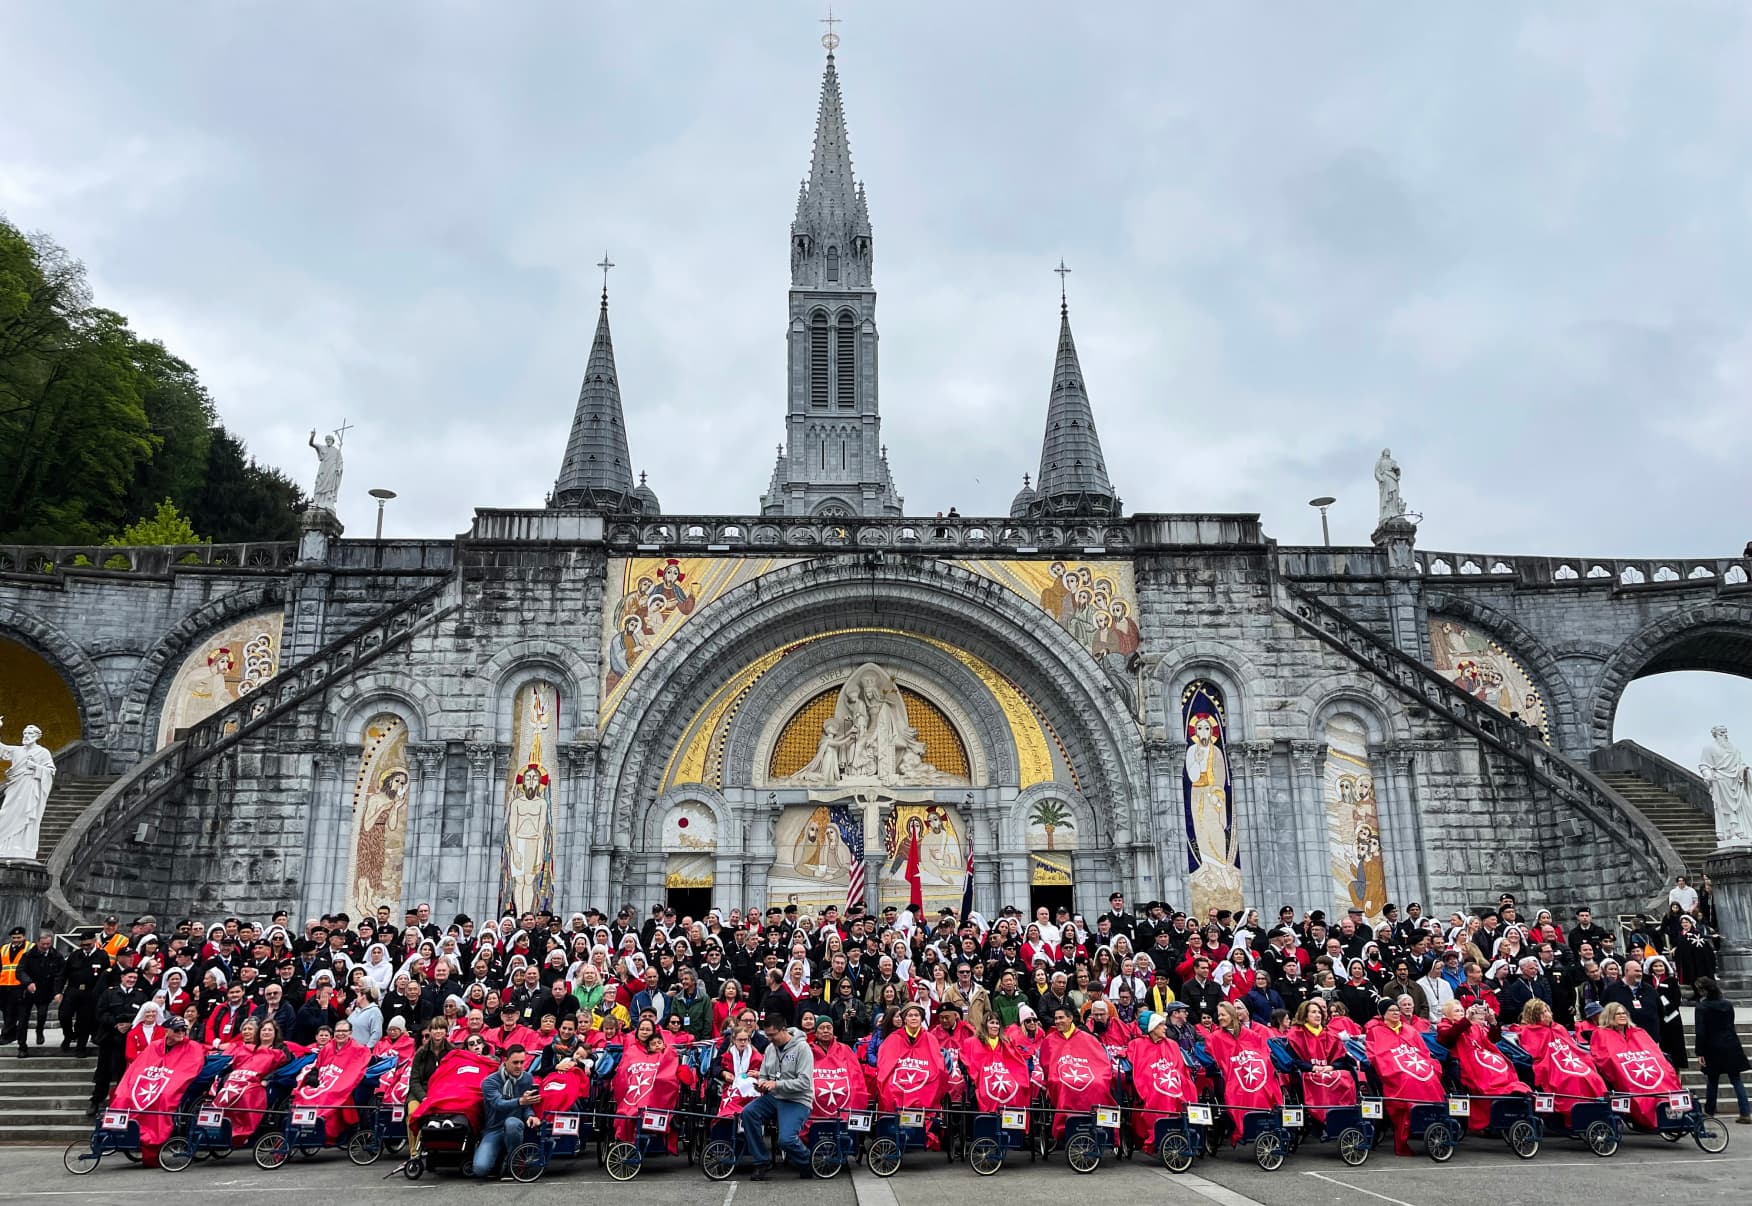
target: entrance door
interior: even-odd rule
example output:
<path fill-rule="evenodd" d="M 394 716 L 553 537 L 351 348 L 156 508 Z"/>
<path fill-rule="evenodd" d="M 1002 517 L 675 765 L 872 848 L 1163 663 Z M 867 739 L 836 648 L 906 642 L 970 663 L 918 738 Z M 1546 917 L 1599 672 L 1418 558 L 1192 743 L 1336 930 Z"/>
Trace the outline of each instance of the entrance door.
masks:
<path fill-rule="evenodd" d="M 678 921 L 685 916 L 697 921 L 702 921 L 712 906 L 712 892 L 710 888 L 668 888 L 667 893 L 667 905 L 675 910 Z"/>
<path fill-rule="evenodd" d="M 1069 884 L 1061 885 L 1044 885 L 1036 884 L 1031 887 L 1028 914 L 1029 920 L 1036 916 L 1036 910 L 1043 906 L 1049 910 L 1048 915 L 1056 919 L 1060 907 L 1076 913 L 1073 888 Z"/>

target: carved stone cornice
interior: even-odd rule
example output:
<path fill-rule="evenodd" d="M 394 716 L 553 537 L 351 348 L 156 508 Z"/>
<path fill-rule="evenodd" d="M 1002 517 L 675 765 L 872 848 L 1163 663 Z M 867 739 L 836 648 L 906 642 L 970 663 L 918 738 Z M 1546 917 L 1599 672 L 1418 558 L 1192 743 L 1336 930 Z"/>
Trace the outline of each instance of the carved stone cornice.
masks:
<path fill-rule="evenodd" d="M 1305 740 L 1292 740 L 1289 745 L 1294 766 L 1300 774 L 1314 774 L 1319 768 L 1320 761 L 1325 755 L 1328 748 L 1327 743 L 1321 741 Z"/>

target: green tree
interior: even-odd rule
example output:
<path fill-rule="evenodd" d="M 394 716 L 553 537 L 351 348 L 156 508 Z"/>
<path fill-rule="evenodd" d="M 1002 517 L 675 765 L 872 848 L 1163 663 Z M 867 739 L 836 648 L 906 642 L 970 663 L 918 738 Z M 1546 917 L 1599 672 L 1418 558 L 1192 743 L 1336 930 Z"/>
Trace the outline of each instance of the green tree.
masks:
<path fill-rule="evenodd" d="M 191 496 L 199 489 L 207 468 L 209 449 L 216 420 L 212 399 L 193 368 L 155 341 L 135 341 L 134 360 L 142 381 L 142 399 L 156 448 L 150 458 L 138 467 L 125 501 L 128 515 L 144 514 L 159 499 L 173 499 L 186 508 Z"/>
<path fill-rule="evenodd" d="M 153 513 L 136 521 L 105 541 L 106 546 L 133 547 L 146 546 L 207 544 L 208 540 L 198 535 L 190 521 L 169 498 L 160 502 Z"/>
<path fill-rule="evenodd" d="M 1061 801 L 1046 799 L 1037 802 L 1032 808 L 1030 816 L 1031 824 L 1038 825 L 1044 830 L 1047 850 L 1054 850 L 1054 835 L 1057 829 L 1075 830 L 1072 814 Z"/>
<path fill-rule="evenodd" d="M 276 469 L 261 465 L 249 455 L 243 442 L 221 426 L 212 430 L 204 479 L 186 500 L 193 525 L 219 543 L 295 540 L 304 499 L 301 489 Z"/>

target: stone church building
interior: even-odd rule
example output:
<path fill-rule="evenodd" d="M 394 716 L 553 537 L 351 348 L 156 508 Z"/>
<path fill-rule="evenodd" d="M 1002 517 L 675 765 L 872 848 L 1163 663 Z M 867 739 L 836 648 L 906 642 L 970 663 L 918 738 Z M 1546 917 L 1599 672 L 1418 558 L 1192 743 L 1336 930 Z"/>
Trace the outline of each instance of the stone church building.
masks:
<path fill-rule="evenodd" d="M 1611 736 L 1618 699 L 1633 678 L 1675 668 L 1752 673 L 1752 594 L 1745 561 L 1499 556 L 1421 550 L 1384 453 L 1383 521 L 1368 547 L 1283 547 L 1253 514 L 1127 514 L 1109 476 L 1066 305 L 1052 353 L 1042 345 L 1041 453 L 1006 516 L 909 517 L 882 438 L 873 204 L 854 172 L 833 53 L 822 77 L 812 156 L 791 226 L 783 440 L 765 492 L 741 516 L 668 513 L 629 449 L 605 289 L 567 446 L 545 508 L 478 511 L 468 533 L 425 541 L 346 539 L 328 512 L 311 512 L 299 544 L 120 550 L 0 548 L 0 743 L 35 721 L 62 767 L 42 837 L 50 913 L 305 914 L 430 902 L 437 913 L 596 906 L 904 903 L 915 886 L 930 907 L 973 908 L 1070 904 L 1092 915 L 1113 889 L 1195 910 L 1293 905 L 1378 915 L 1388 901 L 1444 912 L 1492 904 L 1503 889 L 1540 905 L 1632 909 L 1697 860 L 1710 823 L 1688 773 Z"/>

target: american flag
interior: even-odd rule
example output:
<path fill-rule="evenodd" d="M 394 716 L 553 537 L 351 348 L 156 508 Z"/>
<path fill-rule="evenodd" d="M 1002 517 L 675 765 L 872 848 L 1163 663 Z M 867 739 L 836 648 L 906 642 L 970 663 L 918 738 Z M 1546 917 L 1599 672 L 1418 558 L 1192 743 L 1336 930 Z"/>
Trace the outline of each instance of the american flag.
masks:
<path fill-rule="evenodd" d="M 864 900 L 866 877 L 863 822 L 861 815 L 848 805 L 838 804 L 830 806 L 829 814 L 831 823 L 836 827 L 851 857 L 846 906 L 861 905 Z"/>

